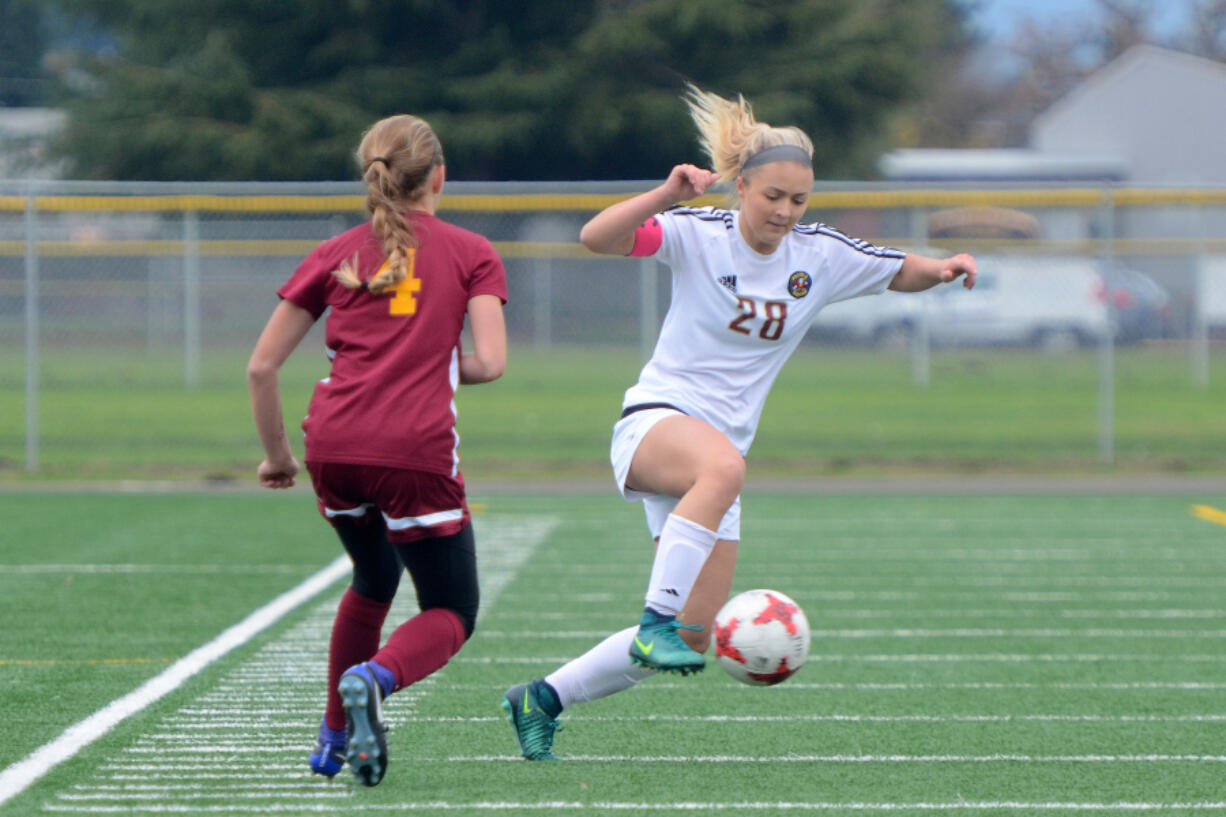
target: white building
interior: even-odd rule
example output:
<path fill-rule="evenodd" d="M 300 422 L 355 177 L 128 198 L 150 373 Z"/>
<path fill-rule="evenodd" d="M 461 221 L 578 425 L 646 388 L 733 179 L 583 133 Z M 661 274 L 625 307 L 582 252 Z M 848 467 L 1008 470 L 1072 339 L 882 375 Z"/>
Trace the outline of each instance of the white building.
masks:
<path fill-rule="evenodd" d="M 1102 68 L 1036 118 L 1030 128 L 1030 146 L 1038 154 L 1071 154 L 1101 159 L 1107 157 L 1121 161 L 1127 169 L 1127 182 L 1140 185 L 1226 185 L 1226 64 L 1150 45 L 1135 46 Z"/>
<path fill-rule="evenodd" d="M 64 111 L 50 108 L 0 108 L 0 179 L 44 179 L 61 177 L 62 163 L 50 161 L 47 156 L 47 147 L 49 140 L 62 131 L 68 119 Z"/>

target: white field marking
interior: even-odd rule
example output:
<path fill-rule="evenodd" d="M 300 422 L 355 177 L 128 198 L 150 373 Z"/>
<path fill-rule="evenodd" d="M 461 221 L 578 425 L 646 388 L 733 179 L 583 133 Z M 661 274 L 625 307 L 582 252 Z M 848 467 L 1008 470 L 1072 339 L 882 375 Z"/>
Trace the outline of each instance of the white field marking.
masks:
<path fill-rule="evenodd" d="M 72 564 L 42 563 L 38 564 L 0 564 L 0 575 L 77 574 L 100 574 L 133 575 L 156 574 L 162 575 L 175 574 L 197 575 L 224 574 L 251 575 L 256 574 L 301 574 L 305 567 L 301 564 L 257 564 L 253 565 L 235 564 L 135 564 L 76 563 Z"/>
<path fill-rule="evenodd" d="M 1024 801 L 975 801 L 959 800 L 947 802 L 793 802 L 789 801 L 747 802 L 690 801 L 669 803 L 620 801 L 542 801 L 532 802 L 498 801 L 459 802 L 443 801 L 386 803 L 345 803 L 345 813 L 396 814 L 406 812 L 487 811 L 520 814 L 535 812 L 623 812 L 634 813 L 657 812 L 765 812 L 773 814 L 784 811 L 847 812 L 928 812 L 991 811 L 1052 812 L 1147 812 L 1226 811 L 1226 802 L 1200 801 L 1173 802 L 1139 801 L 1096 802 Z M 46 805 L 43 810 L 80 813 L 181 813 L 185 812 L 270 814 L 275 813 L 335 813 L 336 804 L 304 804 L 192 807 L 130 805 L 85 807 Z"/>
<path fill-rule="evenodd" d="M 1101 692 L 1106 691 L 1154 691 L 1205 692 L 1226 690 L 1226 682 L 1176 681 L 1072 682 L 971 682 L 949 683 L 907 682 L 806 682 L 789 679 L 788 683 L 772 687 L 776 691 L 869 691 L 874 692 L 957 691 L 1075 690 Z M 650 691 L 671 691 L 680 690 L 693 691 L 693 684 L 658 679 L 636 687 L 638 695 Z M 453 683 L 445 686 L 452 690 L 474 690 L 503 691 L 506 684 Z M 753 694 L 753 688 L 746 687 L 746 694 Z"/>
<path fill-rule="evenodd" d="M 852 713 L 765 715 L 680 715 L 647 713 L 633 716 L 568 716 L 567 722 L 626 722 L 633 723 L 656 722 L 709 723 L 896 723 L 960 724 L 1038 722 L 1075 723 L 1226 723 L 1226 714 L 1143 715 L 1049 714 L 1002 714 L 928 715 L 921 714 L 899 715 L 869 715 Z M 409 723 L 446 724 L 451 723 L 500 723 L 505 719 L 497 716 L 414 716 L 405 720 Z"/>
<path fill-rule="evenodd" d="M 165 799 L 169 792 L 125 793 L 102 792 L 85 794 L 60 793 L 57 798 L 62 802 L 75 802 L 107 800 L 123 803 L 132 801 L 151 800 L 156 801 Z M 176 800 L 195 800 L 225 798 L 252 799 L 264 799 L 270 796 L 271 792 L 249 792 L 233 791 L 231 787 L 222 787 L 215 791 L 207 792 L 194 792 L 182 791 L 173 793 Z M 330 790 L 316 785 L 313 791 L 304 792 L 288 791 L 283 789 L 275 792 L 276 798 L 309 798 L 313 800 L 329 798 L 347 799 L 354 797 L 354 789 L 336 787 Z"/>
<path fill-rule="evenodd" d="M 40 777 L 108 732 L 119 723 L 170 693 L 210 664 L 251 639 L 305 602 L 328 588 L 351 569 L 348 557 L 340 557 L 296 587 L 277 597 L 223 632 L 211 641 L 193 651 L 136 689 L 64 731 L 60 736 L 0 773 L 0 805 L 18 794 Z"/>
<path fill-rule="evenodd" d="M 1041 639 L 1060 638 L 1193 639 L 1217 639 L 1226 638 L 1226 629 L 1192 630 L 1186 629 L 1054 628 L 889 628 L 867 629 L 813 629 L 810 634 L 816 638 L 860 639 L 869 638 L 1037 638 Z"/>
<path fill-rule="evenodd" d="M 286 770 L 280 774 L 273 774 L 266 772 L 249 772 L 229 771 L 212 773 L 202 772 L 186 775 L 161 773 L 157 774 L 130 773 L 112 774 L 108 779 L 121 782 L 125 781 L 140 782 L 155 780 L 167 781 L 180 780 L 191 780 L 195 781 L 213 779 L 231 781 L 255 780 L 263 783 L 275 779 L 284 779 L 287 785 L 302 785 L 303 787 L 317 785 L 315 781 L 303 780 L 299 767 L 296 763 L 294 770 Z"/>
<path fill-rule="evenodd" d="M 1215 549 L 1206 547 L 1195 553 L 1184 547 L 1157 546 L 1131 555 L 1121 554 L 1119 539 L 1101 538 L 1102 547 L 1044 547 L 1019 538 L 1002 540 L 1015 545 L 998 547 L 959 547 L 925 548 L 921 543 L 903 548 L 895 546 L 875 546 L 870 542 L 851 540 L 846 544 L 831 545 L 825 541 L 815 549 L 818 557 L 824 561 L 866 561 L 900 564 L 943 562 L 1037 563 L 1052 562 L 1098 562 L 1109 556 L 1112 564 L 1168 564 L 1173 561 L 1219 563 Z"/>
<path fill-rule="evenodd" d="M 102 770 L 113 771 L 117 770 L 129 772 L 136 771 L 158 771 L 162 770 L 179 771 L 191 771 L 232 770 L 234 765 L 223 761 L 202 762 L 198 761 L 192 762 L 156 763 L 148 763 L 128 761 L 124 762 L 101 764 L 98 768 Z M 294 763 L 262 763 L 260 769 L 278 772 L 294 772 L 301 774 L 301 761 Z"/>
<path fill-rule="evenodd" d="M 620 763 L 735 764 L 968 764 L 1006 763 L 1029 764 L 1071 764 L 1076 763 L 1099 764 L 1192 763 L 1226 763 L 1226 755 L 1177 755 L 1155 754 L 1133 755 L 1035 755 L 1002 753 L 983 755 L 909 755 L 898 754 L 876 755 L 810 755 L 792 754 L 771 756 L 729 755 L 688 756 L 648 755 L 565 755 L 566 762 Z M 455 755 L 444 759 L 416 758 L 417 763 L 438 762 L 522 762 L 522 757 L 516 755 Z"/>
<path fill-rule="evenodd" d="M 1139 602 L 1160 603 L 1182 598 L 1180 594 L 1161 590 L 1097 590 L 1025 591 L 1021 590 L 971 591 L 943 590 L 935 587 L 930 590 L 810 590 L 789 593 L 803 606 L 823 602 L 856 602 L 878 604 L 889 603 L 908 604 L 931 601 L 948 602 L 1027 604 L 1062 604 L 1084 602 L 1109 602 L 1124 603 Z M 539 603 L 539 596 L 524 596 L 518 600 L 524 603 Z M 1226 588 L 1226 581 L 1213 588 L 1202 588 L 1215 593 Z"/>
<path fill-rule="evenodd" d="M 1166 608 L 1162 609 L 1132 609 L 1098 610 L 1074 609 L 1055 611 L 1060 616 L 1066 618 L 1107 618 L 1130 619 L 1203 619 L 1226 618 L 1226 610 L 1220 609 L 1185 609 Z"/>
<path fill-rule="evenodd" d="M 1073 608 L 1058 610 L 1040 610 L 1033 608 L 998 607 L 990 608 L 922 609 L 838 608 L 825 606 L 812 612 L 814 619 L 900 619 L 908 621 L 919 619 L 983 619 L 996 617 L 1012 619 L 1025 618 L 1108 619 L 1174 620 L 1199 620 L 1226 619 L 1226 609 L 1184 609 L 1170 608 L 1148 609 L 1120 609 L 1106 610 Z M 550 611 L 535 612 L 525 610 L 504 612 L 499 615 L 499 621 L 506 622 L 520 620 L 534 622 L 545 620 L 556 621 L 574 621 L 574 612 Z M 597 619 L 609 622 L 610 629 L 624 622 L 625 616 L 608 615 L 603 617 L 584 616 L 585 622 Z"/>
<path fill-rule="evenodd" d="M 1134 639 L 1226 639 L 1226 629 L 1196 630 L 1180 629 L 1060 628 L 860 628 L 856 629 L 811 629 L 811 636 L 816 639 L 884 639 L 971 638 L 1053 639 L 1058 638 L 1097 639 L 1111 638 Z M 486 630 L 483 637 L 501 640 L 549 640 L 602 639 L 610 634 L 605 630 L 562 630 L 526 633 L 522 631 Z"/>
<path fill-rule="evenodd" d="M 198 735 L 176 735 L 169 738 L 164 734 L 149 734 L 141 737 L 150 741 L 158 741 L 159 745 L 132 747 L 131 751 L 136 754 L 143 753 L 156 754 L 166 756 L 178 753 L 185 755 L 198 754 L 209 754 L 218 752 L 257 753 L 300 752 L 302 748 L 302 741 L 285 738 L 261 740 L 259 735 L 244 737 L 216 737 L 215 743 L 203 743 Z"/>
<path fill-rule="evenodd" d="M 1169 663 L 1180 662 L 1213 664 L 1226 662 L 1226 654 L 1114 654 L 1108 653 L 1028 654 L 995 653 L 895 654 L 809 654 L 808 663 L 979 663 Z M 572 660 L 573 656 L 494 656 L 466 657 L 461 656 L 452 660 L 463 664 L 508 666 L 513 665 L 560 665 Z"/>
<path fill-rule="evenodd" d="M 324 708 L 328 645 L 340 593 L 324 596 L 298 623 L 219 679 L 214 686 L 179 708 L 97 768 L 95 778 L 43 805 L 43 811 L 132 812 L 137 811 L 200 812 L 244 810 L 243 804 L 219 805 L 230 798 L 259 798 L 262 804 L 250 807 L 258 813 L 302 810 L 283 801 L 312 796 L 302 792 L 331 792 L 326 796 L 352 798 L 354 786 L 329 786 L 309 776 L 305 760 Z M 479 517 L 476 522 L 480 557 L 481 597 L 487 609 L 557 523 L 553 517 Z M 415 715 L 417 701 L 436 686 L 438 673 L 396 694 L 383 713 L 393 730 Z M 418 611 L 411 585 L 406 581 L 388 616 L 384 635 Z M 265 786 L 234 785 L 236 771 L 249 771 L 257 764 Z M 116 788 L 137 775 L 142 788 Z M 331 813 L 348 810 L 348 801 L 344 808 L 328 807 Z"/>
<path fill-rule="evenodd" d="M 101 783 L 87 784 L 79 783 L 71 787 L 75 791 L 172 791 L 181 789 L 201 791 L 207 788 L 204 784 L 198 783 L 179 784 L 159 783 Z M 319 784 L 312 780 L 300 778 L 292 783 L 276 784 L 269 784 L 262 780 L 258 780 L 253 783 L 242 783 L 232 784 L 233 789 L 248 789 L 252 791 L 275 788 L 282 785 L 287 785 L 299 789 L 319 789 Z"/>
<path fill-rule="evenodd" d="M 867 588 L 878 588 L 889 579 L 897 579 L 908 587 L 940 588 L 1029 587 L 1091 588 L 1095 589 L 1153 587 L 1180 589 L 1194 588 L 1214 590 L 1226 587 L 1226 577 L 1220 574 L 1182 575 L 1177 576 L 1133 574 L 1109 576 L 1098 574 L 1063 573 L 1057 576 L 1031 575 L 1002 575 L 998 573 L 979 574 L 963 572 L 956 574 L 916 575 L 900 572 L 896 574 L 859 574 L 838 572 L 835 586 L 827 589 L 846 588 L 853 591 L 861 585 Z M 809 590 L 805 589 L 789 595 L 804 597 Z M 739 578 L 743 585 L 754 581 L 750 577 Z M 914 571 L 917 561 L 904 566 Z"/>

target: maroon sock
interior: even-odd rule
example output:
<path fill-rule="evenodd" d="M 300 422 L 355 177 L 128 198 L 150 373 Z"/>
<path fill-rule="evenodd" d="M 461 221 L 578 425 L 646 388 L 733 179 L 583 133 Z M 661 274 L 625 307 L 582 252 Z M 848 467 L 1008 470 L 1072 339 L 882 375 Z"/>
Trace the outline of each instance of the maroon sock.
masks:
<path fill-rule="evenodd" d="M 404 623 L 393 632 L 387 643 L 374 657 L 375 661 L 392 671 L 396 681 L 395 689 L 404 688 L 429 675 L 445 665 L 450 658 L 458 652 L 465 640 L 464 628 L 458 616 L 450 610 L 442 608 L 432 608 L 421 613 Z"/>
<path fill-rule="evenodd" d="M 345 726 L 345 714 L 337 688 L 341 674 L 351 666 L 369 660 L 378 651 L 382 626 L 392 604 L 375 601 L 360 595 L 350 587 L 342 597 L 332 630 L 329 651 L 327 696 L 325 722 L 330 729 L 343 730 Z"/>

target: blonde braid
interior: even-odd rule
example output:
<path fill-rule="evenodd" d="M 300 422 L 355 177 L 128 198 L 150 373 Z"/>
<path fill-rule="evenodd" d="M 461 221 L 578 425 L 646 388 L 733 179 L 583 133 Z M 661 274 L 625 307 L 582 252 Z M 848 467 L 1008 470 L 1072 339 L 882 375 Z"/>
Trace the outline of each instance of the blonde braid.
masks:
<path fill-rule="evenodd" d="M 367 188 L 366 206 L 371 215 L 373 233 L 381 240 L 384 256 L 388 262 L 374 278 L 364 284 L 358 273 L 356 257 L 343 263 L 332 274 L 349 289 L 364 288 L 376 296 L 394 288 L 408 276 L 409 251 L 417 247 L 419 242 L 405 214 L 406 206 L 420 200 L 427 192 L 427 183 L 434 168 L 444 163 L 441 145 L 431 128 L 424 120 L 408 115 L 398 115 L 376 122 L 364 136 L 356 153 Z"/>

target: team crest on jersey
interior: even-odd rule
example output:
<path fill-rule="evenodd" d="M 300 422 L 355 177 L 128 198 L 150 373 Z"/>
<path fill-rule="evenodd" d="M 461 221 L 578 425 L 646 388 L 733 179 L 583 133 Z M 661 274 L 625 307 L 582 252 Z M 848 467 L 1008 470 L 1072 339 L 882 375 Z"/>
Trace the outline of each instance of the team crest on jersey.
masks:
<path fill-rule="evenodd" d="M 737 291 L 737 275 L 725 275 L 727 276 L 722 276 L 718 279 L 718 283 L 730 290 L 731 292 L 736 293 Z"/>
<path fill-rule="evenodd" d="M 787 288 L 789 293 L 792 297 L 797 299 L 805 297 L 809 293 L 812 283 L 811 275 L 804 271 L 797 271 L 792 273 L 789 278 Z"/>

